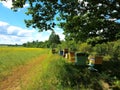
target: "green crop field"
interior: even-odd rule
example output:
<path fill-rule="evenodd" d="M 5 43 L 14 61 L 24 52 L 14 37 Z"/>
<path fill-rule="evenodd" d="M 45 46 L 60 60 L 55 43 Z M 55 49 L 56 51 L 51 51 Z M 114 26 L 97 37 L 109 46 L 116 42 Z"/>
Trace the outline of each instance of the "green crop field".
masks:
<path fill-rule="evenodd" d="M 62 67 L 64 60 L 63 58 L 58 55 L 52 55 L 49 49 L 33 48 L 28 48 L 6 47 L 0 47 L 0 90 L 40 90 L 38 89 L 47 90 L 45 89 L 49 90 L 49 88 L 56 88 L 56 89 L 58 88 L 54 86 L 54 84 L 58 84 L 59 82 L 57 77 L 55 76 L 59 74 L 59 69 L 60 69 L 64 68 Z"/>
<path fill-rule="evenodd" d="M 26 48 L 0 48 L 0 72 L 3 72 L 8 71 L 17 66 L 25 64 L 27 62 L 33 58 L 34 58 L 44 53 L 45 51 L 41 49 Z"/>
<path fill-rule="evenodd" d="M 46 53 L 49 52 L 47 49 L 42 50 L 44 49 L 29 48 L 17 48 L 13 47 L 15 48 L 11 47 L 0 47 L 0 80 L 1 82 L 11 75 L 16 68 L 26 65 L 28 62 L 34 61 L 37 57 L 41 56 L 41 55 Z"/>

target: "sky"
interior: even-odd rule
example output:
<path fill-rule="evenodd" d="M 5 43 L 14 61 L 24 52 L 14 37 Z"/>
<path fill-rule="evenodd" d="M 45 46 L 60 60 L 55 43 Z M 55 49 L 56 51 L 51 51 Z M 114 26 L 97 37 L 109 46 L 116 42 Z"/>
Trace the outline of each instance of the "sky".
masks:
<path fill-rule="evenodd" d="M 13 12 L 10 8 L 12 7 L 12 3 L 11 1 L 13 0 L 8 0 L 8 2 L 0 2 L 0 12 L 1 10 L 0 17 L 0 44 L 21 44 L 25 43 L 29 41 L 30 42 L 38 40 L 39 41 L 43 41 L 48 40 L 51 33 L 51 31 L 50 30 L 41 32 L 39 32 L 36 30 L 32 28 L 27 28 L 24 22 L 24 19 L 30 19 L 31 17 L 26 15 L 25 13 L 27 9 L 28 5 L 29 6 L 28 4 L 24 5 L 24 8 L 18 10 L 18 12 Z M 56 35 L 57 33 L 62 41 L 64 39 L 63 30 L 61 28 L 55 27 L 55 29 L 54 29 L 56 33 Z"/>

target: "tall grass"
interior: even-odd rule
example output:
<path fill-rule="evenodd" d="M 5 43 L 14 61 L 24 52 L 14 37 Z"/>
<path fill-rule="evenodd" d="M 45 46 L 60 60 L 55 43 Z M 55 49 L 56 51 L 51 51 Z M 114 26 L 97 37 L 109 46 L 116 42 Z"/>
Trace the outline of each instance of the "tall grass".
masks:
<path fill-rule="evenodd" d="M 10 74 L 11 70 L 14 68 L 18 66 L 23 65 L 29 61 L 33 59 L 32 58 L 38 57 L 39 56 L 44 53 L 46 53 L 47 50 L 43 49 L 45 50 L 41 49 L 33 48 L 17 48 L 13 47 L 15 48 L 11 47 L 0 47 L 0 81 L 2 78 L 3 80 L 5 76 L 9 74 Z"/>
<path fill-rule="evenodd" d="M 61 70 L 65 70 L 64 69 L 64 67 L 62 67 L 65 63 L 63 58 L 57 55 L 48 54 L 45 61 L 42 62 L 42 65 L 34 67 L 38 69 L 33 69 L 38 71 L 40 72 L 36 72 L 36 76 L 35 74 L 32 78 L 31 76 L 31 81 L 27 86 L 22 89 L 27 90 L 57 90 L 59 88 L 60 84 L 60 82 L 58 76 L 62 76 L 60 75 L 60 71 L 61 71 L 62 74 L 62 71 Z"/>
<path fill-rule="evenodd" d="M 27 84 L 29 85 L 23 90 L 109 90 L 105 88 L 103 84 L 105 83 L 109 84 L 110 87 L 114 90 L 120 90 L 119 86 L 120 76 L 120 68 L 118 67 L 115 68 L 115 66 L 119 66 L 120 64 L 120 62 L 116 63 L 115 61 L 114 63 L 109 61 L 110 62 L 103 61 L 103 65 L 98 68 L 98 72 L 91 71 L 86 67 L 77 66 L 69 63 L 66 63 L 64 58 L 60 57 L 61 56 L 49 54 L 46 58 L 46 60 L 42 63 L 42 68 L 39 73 L 38 71 L 35 76 L 31 79 L 31 83 Z M 118 48 L 120 44 L 117 43 L 120 43 L 119 41 L 115 43 L 117 44 L 113 46 L 116 47 L 114 48 L 110 47 L 110 49 L 107 45 L 109 44 L 102 44 L 101 47 L 97 46 L 93 49 L 95 50 L 91 50 L 91 46 L 87 46 L 87 44 L 83 44 L 80 50 L 83 52 L 87 52 L 89 53 L 94 52 L 97 54 L 104 54 L 105 52 L 109 54 L 109 52 L 112 58 L 112 54 L 110 53 L 114 52 L 114 54 L 117 53 L 118 56 L 120 54 L 118 53 L 119 49 L 116 49 L 117 48 Z M 113 85 L 115 88 L 119 88 L 117 89 L 113 89 Z M 112 43 L 109 43 L 112 47 Z M 104 51 L 106 50 L 110 50 L 110 52 L 108 51 Z M 41 66 L 38 66 L 39 69 Z M 117 50 L 117 52 L 115 52 L 116 50 Z M 104 82 L 104 83 L 102 82 L 103 80 Z M 118 59 L 119 61 L 119 56 Z M 115 78 L 116 76 L 116 80 Z M 109 48 L 106 48 L 107 47 Z M 107 49 L 104 49 L 105 48 Z"/>
<path fill-rule="evenodd" d="M 32 78 L 31 76 L 31 81 L 27 86 L 22 89 L 25 90 L 107 90 L 107 89 L 103 87 L 103 85 L 102 81 L 109 83 L 111 83 L 110 87 L 111 86 L 115 85 L 114 84 L 118 85 L 119 83 L 119 79 L 118 76 L 116 80 L 114 80 L 114 76 L 110 76 L 112 75 L 108 72 L 106 71 L 110 68 L 105 68 L 106 65 L 103 64 L 103 67 L 102 67 L 100 72 L 98 72 L 90 71 L 87 67 L 83 67 L 78 65 L 75 65 L 70 63 L 66 63 L 65 59 L 64 58 L 54 54 L 48 54 L 45 61 L 42 64 L 42 66 L 37 66 L 35 67 L 37 71 L 35 75 Z"/>
<path fill-rule="evenodd" d="M 42 64 L 42 66 L 38 66 L 34 67 L 38 69 L 33 69 L 37 71 L 35 75 L 33 77 L 29 77 L 31 78 L 31 82 L 28 83 L 26 87 L 23 88 L 23 90 L 102 90 L 102 86 L 100 82 L 101 78 L 101 74 L 93 72 L 90 72 L 86 67 L 82 67 L 71 64 L 70 63 L 66 63 L 64 58 L 57 55 L 53 55 L 49 54 L 46 58 L 46 59 Z"/>

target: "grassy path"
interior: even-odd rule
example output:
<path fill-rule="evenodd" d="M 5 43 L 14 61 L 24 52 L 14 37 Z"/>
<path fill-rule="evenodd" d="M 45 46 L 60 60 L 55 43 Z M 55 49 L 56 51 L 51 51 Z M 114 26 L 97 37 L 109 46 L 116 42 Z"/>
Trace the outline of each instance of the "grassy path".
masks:
<path fill-rule="evenodd" d="M 30 61 L 26 64 L 18 67 L 13 70 L 12 71 L 11 75 L 10 75 L 2 81 L 0 83 L 0 90 L 23 90 L 24 87 L 29 83 L 30 83 L 31 77 L 36 76 L 34 75 L 38 72 L 40 72 L 41 68 L 37 68 L 40 67 L 41 67 L 42 60 L 43 61 L 46 59 L 47 55 L 48 54 L 42 54 L 42 55 Z"/>

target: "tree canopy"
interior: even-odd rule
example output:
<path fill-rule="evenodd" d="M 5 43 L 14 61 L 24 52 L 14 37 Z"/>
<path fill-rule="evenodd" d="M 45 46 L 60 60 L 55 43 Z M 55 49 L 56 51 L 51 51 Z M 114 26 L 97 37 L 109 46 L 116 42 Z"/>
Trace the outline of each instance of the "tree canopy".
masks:
<path fill-rule="evenodd" d="M 25 20 L 26 25 L 27 27 L 32 26 L 33 28 L 37 28 L 41 31 L 46 30 L 53 29 L 56 24 L 55 20 L 56 16 L 59 17 L 58 19 L 60 23 L 59 24 L 63 29 L 67 39 L 72 39 L 78 41 L 85 41 L 89 38 L 98 37 L 102 39 L 104 41 L 112 41 L 120 38 L 120 24 L 117 22 L 116 21 L 120 19 L 120 1 L 118 0 L 12 0 L 13 2 L 13 7 L 12 9 L 16 11 L 18 7 L 19 8 L 22 8 L 26 3 L 30 5 L 26 14 L 32 16 L 32 19 L 30 20 Z"/>
<path fill-rule="evenodd" d="M 93 37 L 97 38 L 101 38 L 99 39 L 100 43 L 102 41 L 104 42 L 109 41 L 113 41 L 118 39 L 119 37 L 120 39 L 120 23 L 117 22 L 118 19 L 120 19 L 120 11 L 119 13 L 120 7 L 120 1 L 116 0 L 79 0 L 77 9 L 74 10 L 78 11 L 76 13 L 76 15 L 72 16 L 68 16 L 66 22 L 62 24 L 64 27 L 64 32 L 67 37 L 66 38 L 72 39 L 77 41 L 82 40 L 80 41 L 85 41 L 89 38 L 93 38 Z"/>
<path fill-rule="evenodd" d="M 51 47 L 54 48 L 55 48 L 57 44 L 60 44 L 60 40 L 59 35 L 55 34 L 55 32 L 53 30 L 50 36 L 49 35 L 49 40 L 48 40 Z"/>

